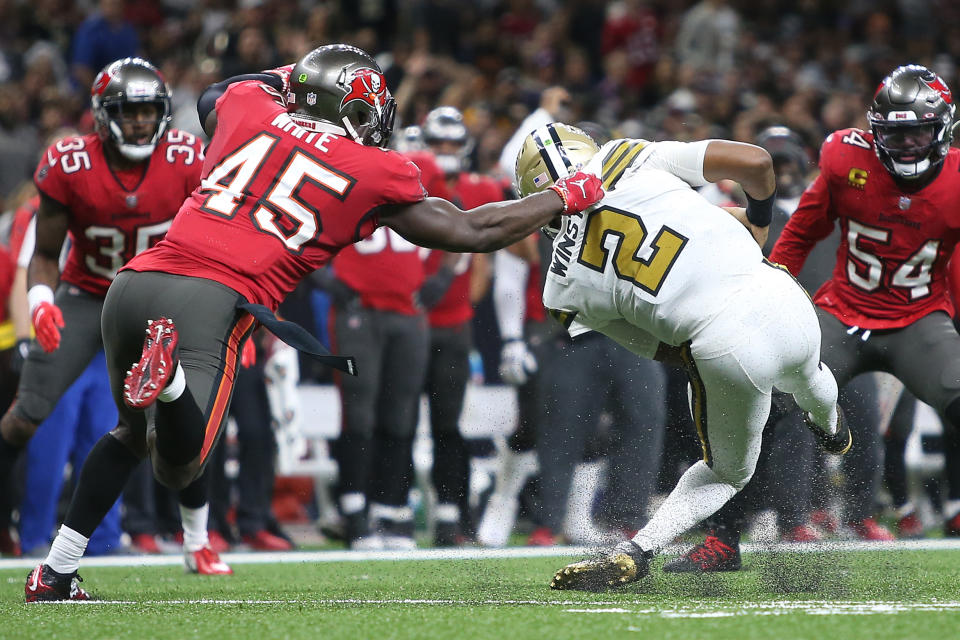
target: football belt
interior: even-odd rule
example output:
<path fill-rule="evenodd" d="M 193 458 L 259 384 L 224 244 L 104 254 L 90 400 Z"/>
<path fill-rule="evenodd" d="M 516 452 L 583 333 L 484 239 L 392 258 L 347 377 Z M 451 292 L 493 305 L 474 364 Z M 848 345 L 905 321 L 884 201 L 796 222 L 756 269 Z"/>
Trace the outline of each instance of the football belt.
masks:
<path fill-rule="evenodd" d="M 274 335 L 285 343 L 298 350 L 310 355 L 319 361 L 338 370 L 354 376 L 358 374 L 354 356 L 334 356 L 315 336 L 299 325 L 293 322 L 281 320 L 268 308 L 263 305 L 243 301 L 238 303 L 236 307 L 249 313 Z"/>

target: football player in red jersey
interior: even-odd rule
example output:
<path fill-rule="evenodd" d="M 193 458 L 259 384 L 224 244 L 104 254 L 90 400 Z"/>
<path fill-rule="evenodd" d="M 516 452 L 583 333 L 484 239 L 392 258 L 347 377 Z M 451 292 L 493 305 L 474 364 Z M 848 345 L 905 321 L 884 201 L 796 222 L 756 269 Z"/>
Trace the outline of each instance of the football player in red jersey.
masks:
<path fill-rule="evenodd" d="M 430 275 L 419 292 L 420 301 L 429 311 L 431 338 L 426 385 L 434 447 L 434 464 L 431 471 L 433 484 L 437 492 L 436 524 L 434 538 L 436 546 L 451 546 L 473 538 L 475 534 L 469 511 L 470 462 L 467 446 L 458 426 L 470 373 L 469 355 L 473 345 L 471 326 L 475 304 L 486 292 L 490 279 L 490 268 L 485 254 L 461 255 L 432 251 L 426 260 L 426 270 Z M 503 188 L 492 178 L 470 171 L 470 158 L 474 143 L 461 113 L 453 106 L 441 106 L 428 113 L 422 125 L 423 138 L 441 170 L 453 200 L 468 208 L 502 200 L 504 196 Z"/>
<path fill-rule="evenodd" d="M 514 242 L 558 215 L 578 213 L 598 201 L 603 192 L 599 178 L 580 172 L 560 180 L 553 190 L 513 202 L 488 204 L 465 213 L 447 201 L 426 197 L 416 167 L 397 153 L 381 149 L 393 131 L 394 103 L 377 63 L 366 53 L 348 45 L 327 45 L 313 50 L 295 64 L 269 73 L 236 76 L 208 88 L 197 103 L 200 119 L 212 139 L 206 153 L 200 185 L 183 204 L 165 239 L 127 264 L 111 285 L 104 306 L 102 328 L 113 390 L 120 412 L 120 425 L 97 444 L 85 464 L 63 526 L 76 532 L 81 523 L 101 517 L 141 458 L 150 456 L 157 479 L 169 486 L 182 489 L 200 475 L 225 422 L 241 347 L 258 320 L 305 349 L 319 351 L 317 341 L 271 316 L 283 297 L 306 275 L 329 262 L 340 249 L 370 235 L 379 226 L 386 226 L 417 244 L 454 251 L 491 251 Z M 67 578 L 74 577 L 85 546 L 83 535 L 66 536 L 62 528 L 50 551 L 62 557 Z M 349 358 L 327 360 L 355 373 Z"/>
<path fill-rule="evenodd" d="M 23 366 L 17 400 L 0 422 L 0 488 L 5 491 L 13 461 L 61 396 L 103 346 L 100 320 L 105 295 L 118 269 L 133 256 L 160 240 L 185 197 L 198 185 L 203 158 L 202 145 L 194 136 L 168 127 L 171 113 L 170 92 L 158 70 L 143 58 L 124 58 L 107 65 L 98 75 L 91 89 L 91 104 L 97 132 L 85 136 L 64 138 L 51 145 L 41 160 L 33 178 L 41 197 L 36 224 L 36 248 L 28 268 L 28 302 L 36 337 Z M 206 486 L 199 482 L 180 494 L 184 518 L 203 530 L 188 537 L 188 557 L 204 548 L 206 540 Z M 70 594 L 71 576 L 56 572 L 64 568 L 55 557 L 38 572 L 34 591 L 27 594 L 29 599 Z M 72 245 L 61 275 L 58 255 L 69 231 Z M 99 522 L 100 518 L 82 520 L 76 525 L 89 534 Z"/>
<path fill-rule="evenodd" d="M 950 317 L 955 312 L 948 289 L 947 266 L 960 238 L 960 211 L 956 206 L 956 195 L 960 189 L 960 150 L 950 148 L 955 107 L 950 90 L 939 76 L 919 64 L 898 67 L 880 83 L 867 114 L 872 130 L 844 129 L 828 135 L 820 150 L 820 174 L 804 193 L 774 247 L 770 259 L 798 274 L 815 244 L 828 237 L 838 221 L 842 232 L 833 274 L 813 296 L 822 331 L 822 361 L 830 368 L 841 388 L 857 375 L 870 371 L 885 371 L 897 377 L 910 392 L 939 411 L 945 422 L 945 449 L 950 493 L 945 504 L 946 535 L 960 535 L 960 379 L 960 339 Z M 679 560 L 690 560 L 672 567 L 677 571 L 724 571 L 724 558 L 736 558 L 731 567 L 739 568 L 738 536 L 708 553 L 698 553 L 699 545 Z M 861 537 L 892 540 L 892 536 L 870 518 L 848 524 Z M 872 441 L 864 434 L 854 434 L 855 441 Z"/>

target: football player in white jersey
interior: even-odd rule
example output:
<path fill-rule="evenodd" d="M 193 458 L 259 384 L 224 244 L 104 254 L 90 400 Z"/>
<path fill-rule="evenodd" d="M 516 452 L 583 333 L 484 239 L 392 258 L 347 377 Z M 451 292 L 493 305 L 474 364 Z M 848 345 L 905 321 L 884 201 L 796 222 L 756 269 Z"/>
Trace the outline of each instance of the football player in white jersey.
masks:
<path fill-rule="evenodd" d="M 556 233 L 543 294 L 544 306 L 576 336 L 592 330 L 603 333 L 643 357 L 680 361 L 690 377 L 690 406 L 703 447 L 703 459 L 689 468 L 651 520 L 629 541 L 557 571 L 550 587 L 557 589 L 602 590 L 626 584 L 647 575 L 652 556 L 679 535 L 717 510 L 748 482 L 756 466 L 773 387 L 792 394 L 822 446 L 835 454 L 849 450 L 851 437 L 837 406 L 837 385 L 831 372 L 820 363 L 820 329 L 811 301 L 799 284 L 784 270 L 764 260 L 759 246 L 766 240 L 774 200 L 775 178 L 769 154 L 760 147 L 718 139 L 691 143 L 619 139 L 598 148 L 589 136 L 574 127 L 552 122 L 528 135 L 517 158 L 516 181 L 521 196 L 539 191 L 580 167 L 602 179 L 606 196 L 581 214 L 565 217 L 547 231 Z M 693 188 L 722 179 L 738 181 L 748 196 L 748 208 L 723 209 L 706 202 Z"/>

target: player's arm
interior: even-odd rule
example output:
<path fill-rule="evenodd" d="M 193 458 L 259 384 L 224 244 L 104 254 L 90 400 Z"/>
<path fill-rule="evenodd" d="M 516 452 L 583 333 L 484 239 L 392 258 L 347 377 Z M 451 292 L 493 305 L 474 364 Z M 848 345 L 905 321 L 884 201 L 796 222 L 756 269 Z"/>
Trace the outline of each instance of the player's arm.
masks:
<path fill-rule="evenodd" d="M 69 208 L 42 193 L 36 221 L 36 238 L 34 251 L 27 270 L 28 300 L 30 313 L 38 340 L 45 351 L 52 352 L 60 345 L 60 330 L 64 325 L 61 311 L 54 303 L 54 290 L 59 280 L 59 257 L 67 231 L 69 219 Z"/>
<path fill-rule="evenodd" d="M 767 241 L 769 235 L 770 225 L 759 227 L 750 223 L 746 215 L 746 209 L 742 207 L 721 207 L 742 224 L 751 234 L 760 247 L 764 247 Z"/>
<path fill-rule="evenodd" d="M 229 86 L 237 82 L 254 80 L 264 83 L 276 90 L 281 100 L 282 93 L 285 87 L 285 78 L 277 71 L 238 75 L 208 86 L 198 99 L 197 106 L 199 119 L 207 136 L 212 137 L 216 129 L 217 119 L 215 106 L 217 101 L 226 91 Z"/>
<path fill-rule="evenodd" d="M 745 225 L 761 247 L 766 243 L 774 206 L 776 182 L 772 158 L 766 150 L 756 145 L 724 140 L 711 140 L 706 147 L 703 162 L 703 175 L 706 180 L 715 182 L 726 179 L 737 181 L 744 190 L 748 204 L 741 217 L 738 211 L 727 211 Z"/>
<path fill-rule="evenodd" d="M 412 242 L 421 246 L 455 252 L 487 253 L 514 243 L 541 227 L 558 215 L 577 213 L 598 202 L 604 196 L 600 181 L 595 175 L 578 172 L 562 179 L 542 193 L 534 194 L 518 200 L 485 204 L 464 212 L 449 201 L 431 197 L 413 204 L 388 206 L 381 212 L 380 221 Z"/>

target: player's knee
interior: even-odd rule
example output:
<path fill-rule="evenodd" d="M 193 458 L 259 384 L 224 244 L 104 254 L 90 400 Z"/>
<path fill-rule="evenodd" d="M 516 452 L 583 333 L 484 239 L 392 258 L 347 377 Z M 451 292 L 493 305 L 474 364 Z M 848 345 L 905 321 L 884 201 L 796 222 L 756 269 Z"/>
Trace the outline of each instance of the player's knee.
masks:
<path fill-rule="evenodd" d="M 158 456 L 153 456 L 153 469 L 154 475 L 158 482 L 172 490 L 179 491 L 190 485 L 196 478 L 199 474 L 200 464 L 193 462 L 182 465 L 175 465 L 167 463 Z"/>
<path fill-rule="evenodd" d="M 110 432 L 113 437 L 122 444 L 140 459 L 147 457 L 148 451 L 145 435 L 142 430 L 135 430 L 126 425 L 121 423 Z"/>
<path fill-rule="evenodd" d="M 34 422 L 28 418 L 18 414 L 14 409 L 6 413 L 0 422 L 0 432 L 5 440 L 10 444 L 19 447 L 25 446 L 29 441 L 37 430 L 39 423 Z"/>
<path fill-rule="evenodd" d="M 748 483 L 752 477 L 754 469 L 741 466 L 728 468 L 721 465 L 715 465 L 712 468 L 720 480 L 734 488 L 737 491 L 742 490 Z"/>

